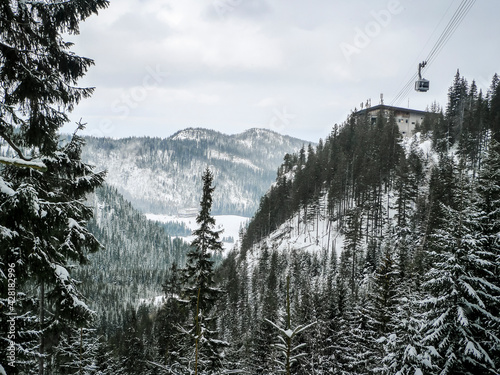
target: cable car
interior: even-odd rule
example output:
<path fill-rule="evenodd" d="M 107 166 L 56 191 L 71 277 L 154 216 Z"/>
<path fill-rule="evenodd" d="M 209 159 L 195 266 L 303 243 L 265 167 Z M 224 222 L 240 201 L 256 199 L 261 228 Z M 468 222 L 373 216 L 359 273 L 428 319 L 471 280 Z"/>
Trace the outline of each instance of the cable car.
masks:
<path fill-rule="evenodd" d="M 425 92 L 429 90 L 429 80 L 424 79 L 420 79 L 415 82 L 415 90 L 421 92 Z"/>
<path fill-rule="evenodd" d="M 418 72 L 419 79 L 415 82 L 415 90 L 419 92 L 427 92 L 429 89 L 430 84 L 429 80 L 423 79 L 421 73 L 421 69 L 425 67 L 427 63 L 426 61 L 421 62 L 423 63 L 419 63 L 419 67 Z"/>

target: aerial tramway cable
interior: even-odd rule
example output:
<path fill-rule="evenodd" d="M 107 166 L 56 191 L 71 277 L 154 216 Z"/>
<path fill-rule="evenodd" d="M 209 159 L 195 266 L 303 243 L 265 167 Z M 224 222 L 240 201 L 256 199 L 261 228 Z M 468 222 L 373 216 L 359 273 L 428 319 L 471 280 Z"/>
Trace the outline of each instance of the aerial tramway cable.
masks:
<path fill-rule="evenodd" d="M 476 1 L 477 0 L 462 0 L 460 4 L 450 20 L 427 56 L 425 60 L 428 65 L 435 60 L 444 47 L 468 13 Z M 397 104 L 407 97 L 413 86 L 413 82 L 417 79 L 418 73 L 414 73 L 411 77 L 391 102 L 391 106 Z"/>
<path fill-rule="evenodd" d="M 451 37 L 474 4 L 476 0 L 463 0 L 459 7 L 455 13 L 447 28 L 441 35 L 438 41 L 431 52 L 429 54 L 426 60 L 429 63 L 433 61 L 441 51 L 446 43 Z"/>
<path fill-rule="evenodd" d="M 400 99 L 401 100 L 407 96 L 417 76 L 417 73 L 414 73 L 411 77 L 406 83 L 398 94 L 393 100 L 390 105 L 392 105 Z M 438 23 L 435 27 L 432 33 L 429 37 L 419 53 L 418 56 L 422 55 L 422 54 L 442 23 L 446 16 L 449 12 L 455 0 L 451 0 L 446 10 L 442 16 Z M 414 67 L 417 63 L 420 58 L 421 57 L 417 57 L 411 67 L 408 71 L 406 75 L 411 72 L 414 72 Z"/>

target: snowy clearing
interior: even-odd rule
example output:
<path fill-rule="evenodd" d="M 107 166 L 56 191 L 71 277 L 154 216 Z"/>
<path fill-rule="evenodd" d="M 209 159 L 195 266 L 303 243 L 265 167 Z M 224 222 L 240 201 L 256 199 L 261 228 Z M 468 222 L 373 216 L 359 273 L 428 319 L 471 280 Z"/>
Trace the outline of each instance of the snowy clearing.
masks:
<path fill-rule="evenodd" d="M 216 223 L 216 230 L 223 230 L 221 237 L 221 239 L 230 237 L 234 238 L 234 242 L 223 242 L 224 254 L 231 250 L 239 241 L 239 231 L 242 226 L 245 226 L 250 219 L 248 217 L 233 215 L 218 215 L 214 216 Z M 182 217 L 167 215 L 149 214 L 145 214 L 146 218 L 149 220 L 165 223 L 171 222 L 184 223 L 190 230 L 194 230 L 198 228 L 195 216 L 186 217 Z M 190 243 L 195 237 L 192 236 L 185 237 L 179 237 Z"/>

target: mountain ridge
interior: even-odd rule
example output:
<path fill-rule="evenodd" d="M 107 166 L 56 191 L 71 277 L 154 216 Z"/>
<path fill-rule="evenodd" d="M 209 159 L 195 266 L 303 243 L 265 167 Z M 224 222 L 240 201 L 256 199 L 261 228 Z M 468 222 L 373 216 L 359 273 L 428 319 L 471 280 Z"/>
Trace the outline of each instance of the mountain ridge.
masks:
<path fill-rule="evenodd" d="M 187 128 L 176 132 L 167 138 L 133 137 L 119 139 L 87 137 L 82 157 L 86 161 L 108 171 L 107 183 L 117 188 L 119 192 L 137 208 L 145 213 L 175 214 L 197 206 L 201 186 L 199 177 L 206 167 L 213 169 L 217 188 L 214 199 L 214 213 L 251 216 L 258 206 L 259 200 L 274 180 L 276 170 L 283 160 L 283 156 L 289 153 L 295 153 L 308 142 L 265 129 L 252 128 L 240 133 L 230 135 L 206 128 Z"/>

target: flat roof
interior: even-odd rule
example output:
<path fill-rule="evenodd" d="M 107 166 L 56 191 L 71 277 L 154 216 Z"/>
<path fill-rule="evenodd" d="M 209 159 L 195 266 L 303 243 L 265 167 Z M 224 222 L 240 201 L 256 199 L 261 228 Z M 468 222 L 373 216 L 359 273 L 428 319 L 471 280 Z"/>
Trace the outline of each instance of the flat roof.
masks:
<path fill-rule="evenodd" d="M 418 110 L 407 108 L 390 106 L 381 104 L 374 106 L 363 109 L 358 111 L 354 113 L 356 115 L 360 114 L 367 113 L 378 110 L 385 110 L 398 111 L 409 112 L 411 113 L 424 115 L 430 112 L 419 110 Z"/>

